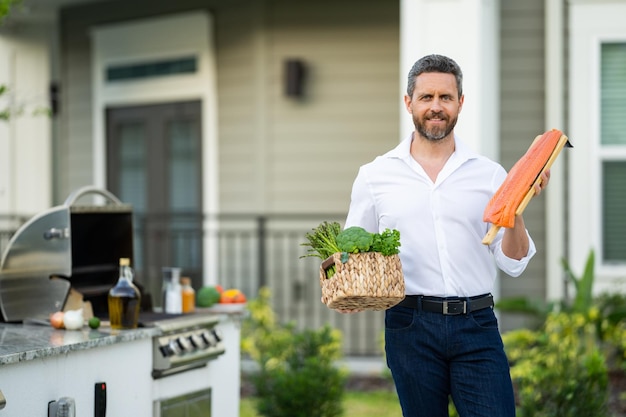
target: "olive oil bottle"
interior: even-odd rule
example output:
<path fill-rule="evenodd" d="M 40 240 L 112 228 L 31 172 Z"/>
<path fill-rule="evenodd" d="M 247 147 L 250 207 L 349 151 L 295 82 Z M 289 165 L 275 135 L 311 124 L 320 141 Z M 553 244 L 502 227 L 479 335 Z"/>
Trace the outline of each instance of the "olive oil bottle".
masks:
<path fill-rule="evenodd" d="M 141 301 L 141 295 L 139 290 L 133 283 L 133 272 L 130 266 L 130 260 L 127 258 L 120 258 L 119 267 L 119 278 L 117 284 L 109 291 L 108 298 L 108 305 L 110 325 L 112 329 L 128 329 L 137 328 Z"/>

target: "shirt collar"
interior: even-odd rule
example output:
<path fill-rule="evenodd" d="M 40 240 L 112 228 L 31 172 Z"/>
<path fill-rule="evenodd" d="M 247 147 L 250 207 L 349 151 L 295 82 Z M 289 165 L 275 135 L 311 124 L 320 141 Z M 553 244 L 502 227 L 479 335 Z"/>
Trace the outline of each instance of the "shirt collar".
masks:
<path fill-rule="evenodd" d="M 468 160 L 477 158 L 480 156 L 468 146 L 456 135 L 454 136 L 455 142 L 455 146 L 454 159 L 455 159 L 462 163 Z M 410 149 L 413 133 L 411 133 L 395 148 L 386 153 L 384 156 L 388 158 L 396 158 L 405 160 L 408 158 L 412 158 L 410 154 Z"/>

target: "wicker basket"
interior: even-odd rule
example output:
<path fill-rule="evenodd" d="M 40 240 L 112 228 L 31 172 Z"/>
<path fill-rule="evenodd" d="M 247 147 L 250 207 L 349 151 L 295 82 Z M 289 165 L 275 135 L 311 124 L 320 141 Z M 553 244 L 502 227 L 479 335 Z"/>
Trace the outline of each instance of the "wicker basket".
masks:
<path fill-rule="evenodd" d="M 343 263 L 341 259 L 342 253 L 336 253 L 324 261 L 320 267 L 320 282 L 322 293 L 322 302 L 332 309 L 357 310 L 384 310 L 397 304 L 405 298 L 405 286 L 399 255 L 385 256 L 377 252 L 364 253 L 350 254 L 347 262 Z M 333 264 L 336 268 L 336 272 L 331 278 L 327 278 L 327 271 Z"/>

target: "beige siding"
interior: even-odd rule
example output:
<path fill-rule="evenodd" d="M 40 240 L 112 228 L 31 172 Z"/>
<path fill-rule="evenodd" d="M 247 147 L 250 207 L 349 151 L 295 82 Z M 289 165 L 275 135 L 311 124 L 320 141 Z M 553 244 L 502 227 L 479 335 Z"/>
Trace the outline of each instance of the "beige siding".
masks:
<path fill-rule="evenodd" d="M 501 6 L 501 162 L 507 170 L 523 155 L 536 135 L 541 134 L 545 130 L 544 107 L 544 0 L 517 1 L 513 0 L 502 0 Z M 524 213 L 525 222 L 537 246 L 538 253 L 522 276 L 518 278 L 503 276 L 501 283 L 501 298 L 524 296 L 537 300 L 544 300 L 546 288 L 545 265 L 545 200 L 540 196 L 532 201 Z M 523 318 L 505 314 L 503 321 L 503 328 L 514 328 L 524 323 Z"/>
<path fill-rule="evenodd" d="M 262 153 L 259 143 L 259 135 L 262 131 L 265 108 L 259 106 L 260 100 L 256 86 L 259 75 L 256 62 L 262 60 L 255 36 L 261 33 L 262 18 L 255 7 L 232 7 L 218 10 L 216 15 L 217 65 L 218 87 L 219 189 L 220 211 L 256 212 L 263 204 L 261 191 L 263 174 Z"/>
<path fill-rule="evenodd" d="M 68 36 L 62 38 L 62 55 L 63 67 L 61 83 L 62 105 L 60 113 L 62 129 L 57 142 L 58 170 L 55 198 L 59 204 L 73 190 L 85 185 L 93 184 L 92 126 L 91 119 L 92 114 L 90 54 L 88 40 L 85 36 Z"/>
<path fill-rule="evenodd" d="M 347 209 L 351 184 L 359 166 L 396 145 L 399 133 L 398 94 L 399 53 L 398 40 L 398 5 L 391 2 L 342 2 L 328 1 L 308 3 L 303 7 L 286 7 L 294 2 L 280 1 L 272 14 L 272 54 L 274 79 L 272 123 L 274 132 L 271 155 L 272 168 L 269 180 L 272 185 L 271 206 L 272 211 L 322 211 L 341 212 Z M 307 92 L 307 99 L 302 103 L 294 103 L 282 96 L 281 64 L 286 57 L 300 57 L 309 67 L 311 72 Z M 307 155 L 304 160 L 297 155 Z"/>
<path fill-rule="evenodd" d="M 350 187 L 359 166 L 398 143 L 398 120 L 398 4 L 394 2 L 357 1 L 329 2 L 268 2 L 266 6 L 218 11 L 218 35 L 221 207 L 224 211 L 301 212 L 345 212 L 349 202 Z M 307 67 L 306 97 L 299 101 L 284 96 L 284 61 L 290 58 L 302 59 Z"/>

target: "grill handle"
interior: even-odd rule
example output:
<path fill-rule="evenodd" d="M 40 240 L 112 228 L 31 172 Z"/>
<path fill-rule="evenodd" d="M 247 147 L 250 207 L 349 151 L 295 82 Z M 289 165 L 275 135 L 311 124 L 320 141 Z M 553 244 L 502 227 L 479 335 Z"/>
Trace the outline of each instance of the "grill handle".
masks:
<path fill-rule="evenodd" d="M 75 190 L 69 195 L 65 201 L 64 205 L 68 207 L 73 205 L 78 199 L 86 195 L 91 194 L 98 194 L 106 198 L 112 202 L 116 205 L 123 205 L 122 201 L 110 192 L 106 190 L 93 186 L 85 186 Z"/>

